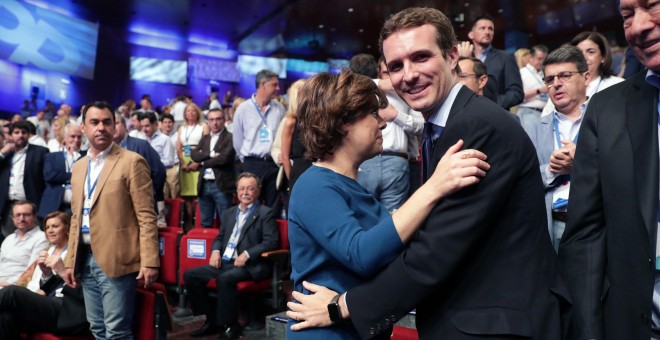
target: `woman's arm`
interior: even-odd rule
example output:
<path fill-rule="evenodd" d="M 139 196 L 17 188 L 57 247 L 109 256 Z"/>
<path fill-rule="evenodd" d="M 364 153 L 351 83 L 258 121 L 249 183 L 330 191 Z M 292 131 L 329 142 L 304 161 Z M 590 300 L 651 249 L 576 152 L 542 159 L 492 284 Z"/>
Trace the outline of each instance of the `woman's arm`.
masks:
<path fill-rule="evenodd" d="M 281 157 L 286 177 L 290 179 L 291 166 L 290 159 L 291 146 L 293 133 L 296 121 L 296 118 L 290 117 L 285 121 L 282 132 L 281 147 Z"/>
<path fill-rule="evenodd" d="M 477 150 L 465 150 L 458 152 L 463 145 L 463 141 L 459 140 L 456 144 L 449 148 L 438 164 L 435 171 L 425 184 L 420 187 L 392 216 L 396 230 L 403 243 L 407 243 L 439 200 L 462 188 L 478 183 L 490 167 L 486 161 L 486 155 Z"/>

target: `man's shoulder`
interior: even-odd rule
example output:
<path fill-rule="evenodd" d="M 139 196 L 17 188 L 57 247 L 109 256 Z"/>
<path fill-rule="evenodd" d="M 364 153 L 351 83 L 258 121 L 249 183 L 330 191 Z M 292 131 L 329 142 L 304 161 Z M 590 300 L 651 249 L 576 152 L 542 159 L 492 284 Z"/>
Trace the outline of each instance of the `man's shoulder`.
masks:
<path fill-rule="evenodd" d="M 39 155 L 45 155 L 49 153 L 49 149 L 45 147 L 38 145 L 34 144 L 30 144 L 28 148 L 27 149 L 26 153 L 31 153 Z"/>

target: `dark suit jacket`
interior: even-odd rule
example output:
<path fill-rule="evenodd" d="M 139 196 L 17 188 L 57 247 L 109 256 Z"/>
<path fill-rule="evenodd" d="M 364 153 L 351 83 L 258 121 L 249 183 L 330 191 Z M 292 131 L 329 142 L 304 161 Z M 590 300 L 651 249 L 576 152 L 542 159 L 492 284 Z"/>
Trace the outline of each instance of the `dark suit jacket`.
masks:
<path fill-rule="evenodd" d="M 651 337 L 650 323 L 654 285 L 658 200 L 658 90 L 645 82 L 645 70 L 630 79 L 598 93 L 591 99 L 580 130 L 579 139 L 571 175 L 571 189 L 568 210 L 568 223 L 559 246 L 559 257 L 564 276 L 574 299 L 575 309 L 571 325 L 571 338 L 624 339 L 646 339 Z"/>
<path fill-rule="evenodd" d="M 235 176 L 234 167 L 235 151 L 233 147 L 232 135 L 224 128 L 212 150 L 220 155 L 213 158 L 210 157 L 210 147 L 211 135 L 203 135 L 197 147 L 191 151 L 191 158 L 196 162 L 204 162 L 204 166 L 199 172 L 199 176 L 197 192 L 201 195 L 203 191 L 204 175 L 203 169 L 211 168 L 215 176 L 215 181 L 220 191 L 230 194 L 235 191 Z"/>
<path fill-rule="evenodd" d="M 47 153 L 44 158 L 43 175 L 46 186 L 39 205 L 38 216 L 42 218 L 48 214 L 59 209 L 62 202 L 65 190 L 65 185 L 71 181 L 71 173 L 67 172 L 64 154 L 63 152 Z M 81 157 L 85 155 L 87 151 L 80 151 Z"/>
<path fill-rule="evenodd" d="M 465 140 L 465 148 L 477 148 L 487 155 L 491 168 L 479 184 L 461 190 L 445 198 L 436 205 L 406 250 L 371 282 L 348 291 L 347 301 L 352 321 L 362 338 L 377 335 L 417 306 L 417 327 L 421 339 L 480 339 L 486 336 L 499 339 L 517 339 L 523 337 L 542 339 L 560 339 L 562 334 L 562 312 L 570 308 L 567 290 L 558 274 L 556 258 L 547 233 L 543 191 L 534 147 L 522 128 L 508 113 L 487 99 L 463 87 L 453 103 L 447 124 L 440 138 L 436 141 L 432 159 L 433 169 L 447 149 L 459 139 Z"/>
<path fill-rule="evenodd" d="M 48 149 L 40 146 L 29 144 L 26 154 L 25 159 L 24 180 L 23 184 L 27 200 L 38 206 L 41 200 L 45 185 L 43 174 L 44 160 L 45 155 L 48 153 Z M 9 153 L 4 159 L 0 160 L 0 207 L 4 207 L 8 200 L 9 181 L 14 153 Z"/>
<path fill-rule="evenodd" d="M 273 210 L 259 203 L 247 218 L 240 234 L 236 249 L 238 255 L 247 250 L 249 257 L 246 268 L 250 273 L 254 281 L 267 278 L 271 272 L 271 268 L 269 264 L 261 258 L 261 253 L 276 249 L 278 245 L 278 231 Z M 219 250 L 222 256 L 228 243 L 236 221 L 236 217 L 237 205 L 224 211 L 221 215 L 221 229 L 219 234 L 214 240 L 212 246 L 212 250 Z"/>
<path fill-rule="evenodd" d="M 520 71 L 513 55 L 504 51 L 492 48 L 487 55 L 485 62 L 489 78 L 486 86 L 484 89 L 484 96 L 488 97 L 502 107 L 508 110 L 511 107 L 520 104 L 524 99 L 524 95 Z"/>
<path fill-rule="evenodd" d="M 165 184 L 166 170 L 158 154 L 147 141 L 129 136 L 126 136 L 126 149 L 139 154 L 146 160 L 149 166 L 154 189 L 154 202 L 163 201 L 164 197 L 163 189 Z"/>

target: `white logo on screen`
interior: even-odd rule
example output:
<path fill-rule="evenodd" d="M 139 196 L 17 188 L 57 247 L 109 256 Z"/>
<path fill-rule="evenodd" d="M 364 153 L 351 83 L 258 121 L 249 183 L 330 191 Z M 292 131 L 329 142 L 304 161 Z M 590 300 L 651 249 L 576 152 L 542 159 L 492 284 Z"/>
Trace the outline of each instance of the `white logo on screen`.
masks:
<path fill-rule="evenodd" d="M 11 61 L 22 64 L 31 64 L 39 68 L 52 69 L 65 73 L 71 74 L 75 74 L 79 67 L 80 55 L 77 47 L 74 43 L 75 37 L 66 37 L 53 27 L 43 20 L 36 18 L 25 8 L 23 4 L 13 0 L 4 1 L 0 6 L 15 16 L 18 21 L 18 25 L 14 28 L 8 28 L 0 25 L 0 40 L 17 46 L 13 53 L 7 58 Z M 61 60 L 54 61 L 47 58 L 38 50 L 48 42 L 58 47 L 63 57 Z"/>

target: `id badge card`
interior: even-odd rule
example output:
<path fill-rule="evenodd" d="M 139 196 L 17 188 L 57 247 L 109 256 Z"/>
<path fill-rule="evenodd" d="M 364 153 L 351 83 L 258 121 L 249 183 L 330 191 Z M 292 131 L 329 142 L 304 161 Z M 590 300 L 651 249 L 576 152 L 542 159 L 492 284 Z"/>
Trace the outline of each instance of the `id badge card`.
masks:
<path fill-rule="evenodd" d="M 553 202 L 552 209 L 559 209 L 567 207 L 569 198 L 570 182 L 566 182 L 555 189 L 553 193 Z"/>
<path fill-rule="evenodd" d="M 191 147 L 190 145 L 186 145 L 185 147 L 184 145 L 184 156 L 186 157 L 190 157 L 191 153 Z"/>
<path fill-rule="evenodd" d="M 550 98 L 549 97 L 547 93 L 541 93 L 540 95 L 539 93 L 539 98 L 543 101 L 544 101 L 548 102 L 546 101 Z"/>
<path fill-rule="evenodd" d="M 262 126 L 262 127 L 259 131 L 259 142 L 262 143 L 270 143 L 271 139 L 270 135 L 271 135 L 270 131 L 266 126 Z"/>
<path fill-rule="evenodd" d="M 81 232 L 84 234 L 89 234 L 90 230 L 89 226 L 85 224 L 83 224 L 81 228 Z"/>
<path fill-rule="evenodd" d="M 204 169 L 204 175 L 214 175 L 212 170 L 211 168 L 208 168 Z"/>
<path fill-rule="evenodd" d="M 236 249 L 236 244 L 232 242 L 229 242 L 223 254 L 222 259 L 226 261 L 230 261 L 232 259 Z"/>
<path fill-rule="evenodd" d="M 71 185 L 72 184 L 68 183 L 64 185 L 65 189 L 70 190 L 71 190 Z"/>

